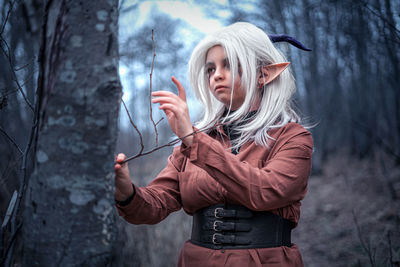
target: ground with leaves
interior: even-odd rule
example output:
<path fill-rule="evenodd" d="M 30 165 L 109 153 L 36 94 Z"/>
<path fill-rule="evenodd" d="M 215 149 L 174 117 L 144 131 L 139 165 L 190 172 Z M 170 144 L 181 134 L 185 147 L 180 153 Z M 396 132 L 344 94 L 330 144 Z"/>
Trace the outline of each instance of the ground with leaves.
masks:
<path fill-rule="evenodd" d="M 400 266 L 400 168 L 392 165 L 388 159 L 378 158 L 359 160 L 338 155 L 328 160 L 323 169 L 323 173 L 311 177 L 309 183 L 309 191 L 303 202 L 300 224 L 294 233 L 293 239 L 299 246 L 302 253 L 305 266 Z"/>

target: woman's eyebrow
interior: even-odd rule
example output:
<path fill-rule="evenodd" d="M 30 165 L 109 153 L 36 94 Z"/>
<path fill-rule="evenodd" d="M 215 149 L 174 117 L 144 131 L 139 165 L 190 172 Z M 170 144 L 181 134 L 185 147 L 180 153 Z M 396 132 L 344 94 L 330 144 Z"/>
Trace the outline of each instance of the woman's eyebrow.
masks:
<path fill-rule="evenodd" d="M 204 67 L 215 66 L 215 63 L 213 62 L 208 62 L 204 65 L 206 66 Z M 225 58 L 221 60 L 222 64 L 224 64 L 229 63 L 229 62 L 228 58 Z"/>
<path fill-rule="evenodd" d="M 205 68 L 212 67 L 210 66 L 215 66 L 215 63 L 213 62 L 208 62 L 205 64 Z"/>

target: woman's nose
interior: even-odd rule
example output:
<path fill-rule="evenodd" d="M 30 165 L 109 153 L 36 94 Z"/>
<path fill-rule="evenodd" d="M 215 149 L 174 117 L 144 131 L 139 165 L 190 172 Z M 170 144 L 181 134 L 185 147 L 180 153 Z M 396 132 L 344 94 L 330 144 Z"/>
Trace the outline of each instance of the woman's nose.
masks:
<path fill-rule="evenodd" d="M 214 76 L 214 79 L 217 80 L 223 79 L 224 75 L 222 70 L 220 69 L 222 68 L 216 68 Z"/>

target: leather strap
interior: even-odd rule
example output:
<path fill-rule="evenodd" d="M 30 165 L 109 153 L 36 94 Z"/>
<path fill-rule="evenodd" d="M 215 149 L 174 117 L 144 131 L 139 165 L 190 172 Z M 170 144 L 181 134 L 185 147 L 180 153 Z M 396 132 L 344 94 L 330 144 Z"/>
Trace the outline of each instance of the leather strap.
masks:
<path fill-rule="evenodd" d="M 291 247 L 291 230 L 294 224 L 290 221 L 279 216 L 266 211 L 257 212 L 252 211 L 241 205 L 219 204 L 200 209 L 193 216 L 193 220 L 191 242 L 200 246 L 212 249 L 237 249 L 264 248 L 284 246 Z"/>

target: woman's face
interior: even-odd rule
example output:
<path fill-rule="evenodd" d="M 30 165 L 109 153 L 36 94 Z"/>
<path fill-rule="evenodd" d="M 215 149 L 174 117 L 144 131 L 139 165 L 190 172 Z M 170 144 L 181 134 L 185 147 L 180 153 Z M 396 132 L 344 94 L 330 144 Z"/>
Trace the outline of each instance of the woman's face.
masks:
<path fill-rule="evenodd" d="M 231 99 L 232 85 L 232 75 L 227 57 L 226 56 L 223 47 L 218 45 L 211 48 L 207 52 L 205 69 L 208 76 L 209 88 L 216 99 L 223 103 L 229 109 Z M 232 110 L 236 110 L 241 106 L 244 101 L 246 92 L 241 86 L 241 81 L 239 73 L 235 74 L 233 97 L 232 98 Z"/>

